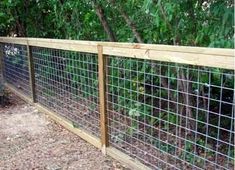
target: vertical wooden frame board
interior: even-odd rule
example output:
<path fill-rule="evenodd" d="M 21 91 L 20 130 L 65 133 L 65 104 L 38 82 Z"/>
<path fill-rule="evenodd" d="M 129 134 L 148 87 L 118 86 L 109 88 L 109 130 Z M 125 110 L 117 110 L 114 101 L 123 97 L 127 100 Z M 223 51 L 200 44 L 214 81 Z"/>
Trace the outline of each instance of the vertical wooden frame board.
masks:
<path fill-rule="evenodd" d="M 28 62 L 29 71 L 30 85 L 32 98 L 32 102 L 34 103 L 36 102 L 36 98 L 35 83 L 35 73 L 33 60 L 32 51 L 32 47 L 28 45 L 27 44 L 27 48 Z"/>
<path fill-rule="evenodd" d="M 106 62 L 106 58 L 103 54 L 103 47 L 100 45 L 97 46 L 98 50 L 98 58 L 99 82 L 99 90 L 100 114 L 100 123 L 101 137 L 102 151 L 105 155 L 106 153 L 106 148 L 108 145 L 108 141 L 107 116 L 106 98 Z"/>
<path fill-rule="evenodd" d="M 3 53 L 4 46 L 3 48 L 3 43 L 0 43 L 0 76 L 1 74 L 3 81 L 4 79 L 3 75 L 4 77 L 3 72 L 4 74 L 4 62 L 3 64 L 4 60 L 3 62 L 4 58 L 3 59 L 4 55 L 4 51 Z"/>

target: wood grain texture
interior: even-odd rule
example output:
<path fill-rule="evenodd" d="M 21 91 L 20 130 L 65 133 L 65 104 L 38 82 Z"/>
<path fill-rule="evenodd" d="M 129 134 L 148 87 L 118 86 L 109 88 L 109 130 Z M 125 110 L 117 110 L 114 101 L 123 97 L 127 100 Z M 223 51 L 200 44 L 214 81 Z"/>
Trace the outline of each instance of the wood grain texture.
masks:
<path fill-rule="evenodd" d="M 3 75 L 4 77 L 4 62 L 3 64 L 4 56 L 3 50 L 3 46 L 0 42 L 0 75 L 2 76 L 2 80 L 4 79 Z M 0 79 L 0 81 L 1 81 L 1 80 Z"/>
<path fill-rule="evenodd" d="M 219 68 L 230 69 L 234 70 L 234 61 L 235 57 L 234 56 L 235 50 L 233 49 L 212 48 L 198 47 L 177 46 L 165 45 L 144 44 L 132 43 L 125 43 L 107 42 L 87 41 L 69 40 L 53 39 L 31 38 L 18 38 L 0 37 L 0 42 L 10 43 L 21 44 L 40 47 L 66 50 L 98 54 L 97 46 L 99 45 L 103 46 L 103 54 L 124 57 L 129 57 L 143 59 L 168 62 L 185 64 L 203 66 L 214 67 Z"/>
<path fill-rule="evenodd" d="M 28 61 L 29 73 L 30 85 L 32 98 L 32 102 L 34 103 L 36 102 L 36 98 L 35 83 L 35 74 L 34 65 L 33 61 L 32 50 L 31 46 L 27 45 L 27 49 Z"/>
<path fill-rule="evenodd" d="M 107 112 L 106 103 L 106 86 L 105 88 L 106 80 L 106 65 L 105 60 L 106 62 L 106 58 L 103 54 L 103 47 L 100 45 L 97 46 L 98 52 L 98 68 L 99 76 L 98 74 L 99 82 L 99 94 L 100 106 L 99 104 L 100 110 L 100 119 L 101 137 L 101 142 L 103 150 L 102 149 L 103 153 L 105 153 L 105 149 L 108 145 L 108 137 L 107 120 L 107 115 L 106 110 Z"/>

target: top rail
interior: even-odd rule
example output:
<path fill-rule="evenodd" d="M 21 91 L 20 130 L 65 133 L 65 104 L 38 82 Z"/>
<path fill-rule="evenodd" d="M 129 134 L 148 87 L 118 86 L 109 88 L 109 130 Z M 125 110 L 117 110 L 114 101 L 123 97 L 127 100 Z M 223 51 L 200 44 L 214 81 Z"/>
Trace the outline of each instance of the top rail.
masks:
<path fill-rule="evenodd" d="M 235 56 L 234 58 L 235 50 L 233 49 L 214 48 L 196 47 L 181 46 L 161 45 L 148 44 L 130 43 L 104 42 L 94 41 L 69 40 L 55 39 L 33 38 L 20 38 L 0 37 L 0 42 L 34 46 L 48 48 L 67 50 L 82 52 L 94 53 L 98 54 L 97 46 L 99 45 L 103 46 L 103 55 L 112 55 L 116 56 L 136 58 L 143 59 L 147 59 L 160 61 L 177 63 L 193 65 L 213 67 L 228 69 L 234 70 L 235 66 Z"/>

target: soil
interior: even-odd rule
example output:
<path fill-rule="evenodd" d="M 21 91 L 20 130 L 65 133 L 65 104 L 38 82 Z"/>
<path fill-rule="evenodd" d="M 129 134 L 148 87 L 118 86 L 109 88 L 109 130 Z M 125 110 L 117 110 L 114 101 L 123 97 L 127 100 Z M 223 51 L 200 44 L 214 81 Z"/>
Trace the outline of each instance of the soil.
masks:
<path fill-rule="evenodd" d="M 17 170 L 34 169 L 62 170 L 63 169 L 90 170 L 123 170 L 128 168 L 111 158 L 102 154 L 98 149 L 60 126 L 53 121 L 46 115 L 40 112 L 34 107 L 24 102 L 11 93 L 9 96 L 10 100 L 10 106 L 9 104 L 3 108 L 0 108 L 0 170 L 17 169 Z"/>

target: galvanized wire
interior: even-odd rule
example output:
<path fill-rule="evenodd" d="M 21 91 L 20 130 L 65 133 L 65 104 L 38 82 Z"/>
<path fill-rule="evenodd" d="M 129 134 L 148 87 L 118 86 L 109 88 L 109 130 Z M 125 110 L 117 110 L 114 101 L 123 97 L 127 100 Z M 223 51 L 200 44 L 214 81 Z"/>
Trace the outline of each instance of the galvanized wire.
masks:
<path fill-rule="evenodd" d="M 217 169 L 234 169 L 234 72 L 231 70 L 225 70 L 216 68 L 202 67 L 137 59 L 110 56 L 108 59 L 107 85 L 108 99 L 107 103 L 108 107 L 108 121 L 110 142 L 112 146 L 124 152 L 146 164 L 154 169 L 204 169 L 208 168 Z"/>
<path fill-rule="evenodd" d="M 4 80 L 8 83 L 13 86 L 21 92 L 28 96 L 31 96 L 30 84 L 29 75 L 28 59 L 27 52 L 27 47 L 23 45 L 19 45 L 3 43 L 1 49 L 3 53 L 2 63 L 3 65 L 3 72 Z"/>
<path fill-rule="evenodd" d="M 75 127 L 78 127 L 98 137 L 100 136 L 99 123 L 98 98 L 98 74 L 97 55 L 91 54 L 60 50 L 50 49 L 46 48 L 32 47 L 32 53 L 34 62 L 35 70 L 36 97 L 36 101 L 41 104 L 70 120 L 73 122 Z"/>

